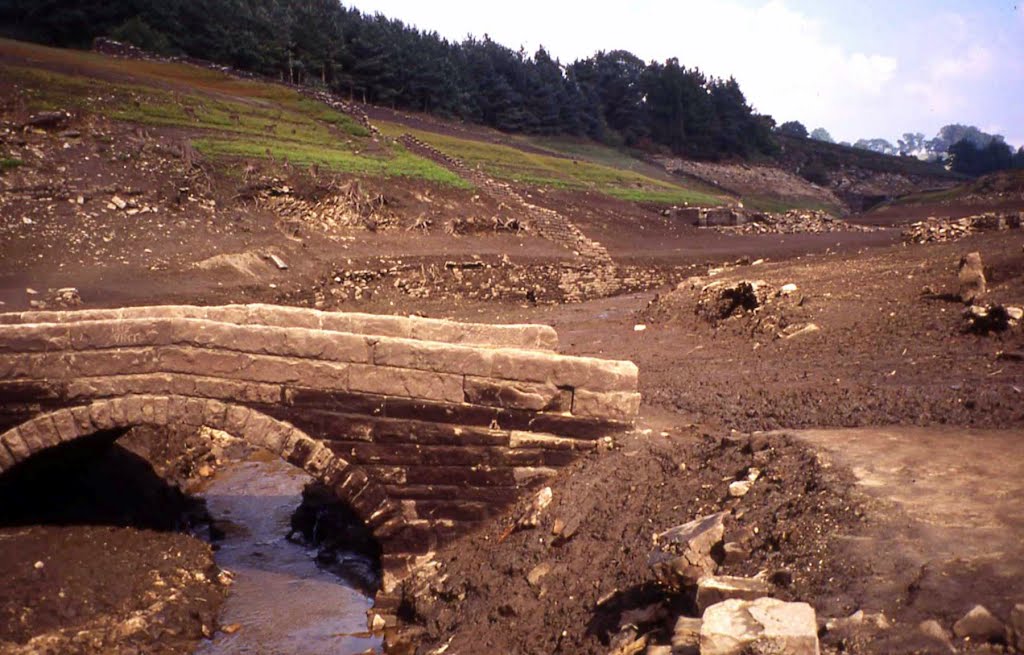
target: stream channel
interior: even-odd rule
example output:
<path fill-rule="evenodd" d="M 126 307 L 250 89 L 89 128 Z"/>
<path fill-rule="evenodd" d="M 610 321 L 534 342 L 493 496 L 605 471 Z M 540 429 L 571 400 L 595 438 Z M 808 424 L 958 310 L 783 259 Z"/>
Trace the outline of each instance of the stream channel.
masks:
<path fill-rule="evenodd" d="M 335 575 L 317 566 L 316 551 L 287 539 L 293 513 L 301 503 L 303 486 L 311 479 L 304 472 L 280 460 L 256 454 L 246 460 L 233 462 L 222 468 L 199 495 L 206 500 L 208 510 L 225 536 L 217 542 L 216 563 L 235 577 L 220 616 L 221 631 L 200 646 L 195 655 L 252 655 L 256 654 L 349 655 L 380 652 L 380 639 L 366 632 L 366 613 L 373 601 Z"/>

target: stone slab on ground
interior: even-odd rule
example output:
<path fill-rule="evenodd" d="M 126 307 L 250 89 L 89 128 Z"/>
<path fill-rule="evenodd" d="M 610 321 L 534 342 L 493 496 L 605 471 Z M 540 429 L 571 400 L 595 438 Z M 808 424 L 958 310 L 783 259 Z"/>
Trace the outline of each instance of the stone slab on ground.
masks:
<path fill-rule="evenodd" d="M 754 601 L 748 601 L 735 599 L 713 605 L 704 612 L 700 640 L 700 655 L 819 655 L 820 651 L 817 633 L 817 623 L 814 609 L 806 603 L 791 603 L 769 598 L 761 598 Z"/>

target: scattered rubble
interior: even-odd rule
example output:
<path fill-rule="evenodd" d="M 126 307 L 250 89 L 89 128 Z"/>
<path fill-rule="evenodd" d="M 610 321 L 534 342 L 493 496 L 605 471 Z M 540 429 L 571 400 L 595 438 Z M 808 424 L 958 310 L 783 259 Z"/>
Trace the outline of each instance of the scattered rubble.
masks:
<path fill-rule="evenodd" d="M 289 268 L 287 264 L 282 258 L 275 254 L 271 253 L 266 256 L 274 263 L 274 265 L 280 270 L 286 270 Z"/>
<path fill-rule="evenodd" d="M 949 652 L 956 653 L 956 649 L 953 645 L 947 632 L 938 621 L 932 619 L 923 621 L 919 624 L 918 629 L 922 634 L 935 640 L 944 645 Z"/>
<path fill-rule="evenodd" d="M 702 517 L 655 535 L 653 539 L 656 548 L 648 557 L 648 564 L 654 571 L 656 577 L 661 583 L 670 588 L 686 588 L 695 586 L 701 578 L 714 574 L 718 564 L 712 556 L 712 549 L 722 542 L 724 534 L 724 519 L 728 512 L 720 512 L 709 516 Z"/>
<path fill-rule="evenodd" d="M 821 210 L 791 210 L 784 213 L 759 213 L 747 215 L 747 220 L 730 225 L 716 225 L 713 229 L 730 234 L 782 234 L 819 233 L 849 231 L 858 232 L 869 232 L 878 231 L 876 227 L 852 224 Z"/>
<path fill-rule="evenodd" d="M 516 523 L 517 527 L 522 528 L 532 528 L 537 526 L 539 522 L 541 513 L 550 505 L 553 495 L 551 487 L 544 487 L 534 496 L 529 507 L 529 511 L 519 518 Z"/>
<path fill-rule="evenodd" d="M 68 123 L 70 116 L 66 111 L 61 110 L 40 112 L 29 117 L 24 124 L 25 129 L 32 128 L 49 130 L 61 128 Z"/>
<path fill-rule="evenodd" d="M 1024 308 L 1016 307 L 1009 307 L 998 304 L 991 303 L 984 305 L 972 305 L 964 311 L 966 331 L 983 335 L 995 332 L 1004 332 L 1013 327 L 1019 325 L 1024 313 Z"/>
<path fill-rule="evenodd" d="M 397 216 L 388 209 L 388 202 L 383 194 L 366 191 L 358 180 L 343 182 L 332 180 L 324 187 L 301 195 L 294 189 L 275 178 L 252 185 L 246 194 L 253 195 L 258 205 L 267 207 L 280 217 L 285 224 L 294 224 L 299 231 L 312 228 L 328 231 L 342 228 L 361 227 L 372 232 L 397 227 L 399 223 Z"/>
<path fill-rule="evenodd" d="M 1024 212 L 1006 213 L 1002 214 L 991 212 L 983 214 L 959 218 L 939 218 L 931 217 L 925 220 L 913 223 L 902 232 L 903 242 L 916 244 L 947 242 L 956 241 L 976 233 L 987 231 L 995 231 L 1011 229 L 1020 229 L 1024 216 Z"/>

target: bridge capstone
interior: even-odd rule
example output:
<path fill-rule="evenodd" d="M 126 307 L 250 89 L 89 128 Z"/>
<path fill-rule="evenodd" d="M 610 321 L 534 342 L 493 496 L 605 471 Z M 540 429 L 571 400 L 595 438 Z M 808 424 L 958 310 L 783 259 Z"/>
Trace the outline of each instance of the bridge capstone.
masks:
<path fill-rule="evenodd" d="M 268 305 L 233 305 L 217 307 L 163 306 L 99 310 L 0 314 L 0 476 L 39 452 L 82 437 L 100 434 L 116 437 L 133 426 L 173 424 L 219 428 L 280 455 L 332 487 L 374 531 L 384 551 L 385 588 L 401 578 L 414 561 L 494 515 L 582 453 L 594 449 L 597 438 L 629 427 L 638 412 L 637 369 L 633 363 L 557 354 L 557 335 L 549 326 L 472 324 L 433 319 L 330 312 Z"/>

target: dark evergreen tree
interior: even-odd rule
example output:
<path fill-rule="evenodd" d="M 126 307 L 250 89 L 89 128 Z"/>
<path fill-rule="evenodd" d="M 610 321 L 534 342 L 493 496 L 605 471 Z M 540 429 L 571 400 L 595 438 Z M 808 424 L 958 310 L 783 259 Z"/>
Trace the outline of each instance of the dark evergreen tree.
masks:
<path fill-rule="evenodd" d="M 325 87 L 351 98 L 398 108 L 430 112 L 481 123 L 506 131 L 589 136 L 613 144 L 659 148 L 696 157 L 717 158 L 772 151 L 771 118 L 754 114 L 735 80 L 709 80 L 697 69 L 686 69 L 676 60 L 647 64 L 628 51 L 602 52 L 564 67 L 542 47 L 532 55 L 497 44 L 488 37 L 453 43 L 381 15 L 369 15 L 331 0 L 0 0 L 0 33 L 62 46 L 85 47 L 97 36 L 110 36 L 161 54 L 182 55 L 212 61 L 292 83 Z"/>
<path fill-rule="evenodd" d="M 782 134 L 789 136 L 801 138 L 808 138 L 808 132 L 805 126 L 798 121 L 789 121 L 784 123 L 783 123 L 778 127 L 778 131 Z"/>

